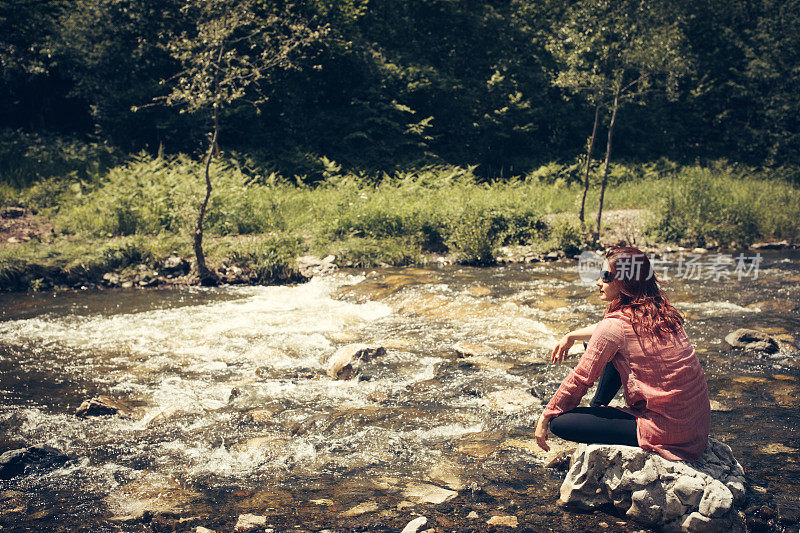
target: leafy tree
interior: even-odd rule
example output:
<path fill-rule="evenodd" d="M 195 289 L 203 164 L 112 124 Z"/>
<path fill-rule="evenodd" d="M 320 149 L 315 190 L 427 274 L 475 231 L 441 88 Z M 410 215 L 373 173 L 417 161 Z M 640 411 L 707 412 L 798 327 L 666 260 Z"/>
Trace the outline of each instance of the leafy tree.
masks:
<path fill-rule="evenodd" d="M 689 70 L 689 61 L 686 56 L 680 17 L 669 2 L 638 0 L 577 0 L 557 23 L 548 47 L 557 62 L 557 70 L 553 83 L 571 93 L 585 97 L 595 108 L 595 119 L 592 134 L 588 141 L 581 215 L 583 213 L 589 174 L 589 168 L 601 107 L 610 107 L 605 158 L 600 187 L 595 237 L 600 233 L 603 202 L 612 150 L 612 142 L 619 109 L 624 100 L 635 98 L 657 84 L 671 93 L 676 92 L 678 79 Z"/>
<path fill-rule="evenodd" d="M 744 71 L 747 81 L 746 92 L 755 99 L 758 111 L 757 120 L 750 121 L 747 125 L 755 149 L 766 155 L 766 162 L 770 164 L 792 163 L 797 164 L 800 160 L 800 102 L 798 98 L 800 91 L 800 1 L 766 0 L 762 4 L 763 13 L 758 19 L 750 34 L 745 52 L 747 61 Z"/>
<path fill-rule="evenodd" d="M 213 158 L 217 154 L 222 115 L 238 103 L 257 105 L 267 97 L 259 89 L 259 84 L 281 69 L 296 68 L 301 51 L 320 39 L 327 32 L 325 27 L 312 28 L 308 20 L 292 10 L 291 6 L 256 0 L 188 0 L 182 10 L 191 24 L 189 29 L 171 39 L 165 46 L 182 67 L 179 73 L 167 82 L 172 88 L 167 96 L 157 98 L 154 102 L 179 107 L 184 112 L 207 115 L 210 119 L 207 150 L 204 163 L 205 195 L 199 207 L 193 242 L 198 274 L 202 284 L 215 284 L 216 277 L 206 264 L 203 248 L 203 224 L 206 210 L 212 191 L 210 169 Z"/>
<path fill-rule="evenodd" d="M 30 130 L 46 130 L 69 121 L 75 121 L 75 115 L 62 113 L 53 121 L 53 111 L 63 107 L 63 100 L 69 91 L 71 84 L 59 68 L 59 58 L 54 46 L 58 29 L 57 22 L 61 14 L 71 8 L 69 0 L 0 0 L 0 96 L 4 104 L 0 108 L 0 122 L 15 127 L 24 127 Z M 83 107 L 70 102 L 72 108 Z M 63 116 L 66 120 L 58 120 Z"/>
<path fill-rule="evenodd" d="M 134 114 L 130 108 L 164 94 L 165 88 L 158 82 L 177 73 L 178 64 L 160 44 L 161 36 L 180 32 L 185 21 L 180 9 L 183 2 L 179 0 L 73 0 L 70 9 L 64 10 L 60 18 L 55 45 L 64 68 L 74 80 L 74 93 L 90 104 L 90 118 L 96 135 L 134 152 L 145 148 L 153 152 L 161 145 L 176 150 L 190 150 L 197 142 L 192 137 L 192 118 L 162 109 L 150 109 Z"/>

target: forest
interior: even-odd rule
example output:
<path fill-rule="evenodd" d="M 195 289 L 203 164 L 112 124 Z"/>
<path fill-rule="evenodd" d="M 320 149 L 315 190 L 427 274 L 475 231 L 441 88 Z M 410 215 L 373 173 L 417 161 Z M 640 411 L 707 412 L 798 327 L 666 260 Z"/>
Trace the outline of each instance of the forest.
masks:
<path fill-rule="evenodd" d="M 648 230 L 655 240 L 703 246 L 735 246 L 761 239 L 796 239 L 800 230 L 797 169 L 800 162 L 800 2 L 788 0 L 613 1 L 435 0 L 310 0 L 293 3 L 267 0 L 3 0 L 0 4 L 0 96 L 0 203 L 36 212 L 52 224 L 55 241 L 149 235 L 162 238 L 192 230 L 194 216 L 181 211 L 180 200 L 208 210 L 209 235 L 270 234 L 273 241 L 290 235 L 298 250 L 346 255 L 359 248 L 354 264 L 414 262 L 419 252 L 461 249 L 458 225 L 481 228 L 489 246 L 461 256 L 490 263 L 497 246 L 553 237 L 544 215 L 565 212 L 580 214 L 555 231 L 558 248 L 579 244 L 602 228 L 596 208 L 605 199 L 609 208 L 644 207 L 654 214 Z M 389 207 L 380 203 L 409 197 L 409 182 L 429 192 L 460 183 L 468 209 L 438 208 L 415 199 Z M 348 186 L 356 197 L 381 197 L 367 217 L 379 221 L 369 227 L 339 206 L 349 203 Z M 291 214 L 315 206 L 325 224 Z M 335 200 L 313 192 L 331 185 L 341 188 Z M 38 250 L 16 246 L 14 255 L 34 260 Z M 203 204 L 203 173 L 208 177 L 209 200 Z M 404 241 L 388 247 L 384 238 Z M 221 186 L 210 193 L 214 178 Z"/>
<path fill-rule="evenodd" d="M 782 0 L 721 0 L 638 2 L 466 1 L 322 0 L 286 4 L 264 1 L 251 3 L 260 18 L 287 17 L 310 33 L 288 53 L 291 57 L 258 80 L 259 104 L 248 95 L 225 109 L 219 143 L 222 150 L 246 152 L 291 174 L 312 174 L 323 157 L 359 171 L 384 171 L 432 162 L 476 166 L 483 177 L 517 176 L 551 160 L 570 160 L 582 151 L 591 130 L 596 102 L 601 104 L 600 130 L 607 127 L 614 83 L 629 84 L 642 74 L 649 78 L 626 97 L 619 117 L 616 151 L 620 157 L 651 160 L 664 157 L 687 163 L 722 158 L 759 165 L 797 164 L 800 153 L 800 113 L 798 63 L 800 35 L 800 3 Z M 2 64 L 0 126 L 15 133 L 66 136 L 109 145 L 127 153 L 192 152 L 203 144 L 208 113 L 182 113 L 179 107 L 147 105 L 166 95 L 181 66 L 168 46 L 181 36 L 193 36 L 198 15 L 188 2 L 169 0 L 6 0 L 0 3 L 0 60 Z M 252 57 L 266 51 L 276 32 L 292 30 L 274 25 L 273 32 L 247 43 Z M 238 3 L 218 1 L 219 16 Z M 571 44 L 587 46 L 585 51 L 563 50 Z M 616 48 L 604 58 L 602 46 Z M 659 57 L 668 46 L 670 58 Z"/>

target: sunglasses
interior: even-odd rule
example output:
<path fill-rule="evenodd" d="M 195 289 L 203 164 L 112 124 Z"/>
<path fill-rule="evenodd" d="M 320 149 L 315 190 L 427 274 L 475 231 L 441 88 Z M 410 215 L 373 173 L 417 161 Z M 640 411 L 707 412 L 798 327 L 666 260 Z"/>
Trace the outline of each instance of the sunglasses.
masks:
<path fill-rule="evenodd" d="M 602 270 L 600 273 L 599 278 L 605 283 L 610 283 L 615 279 L 615 275 L 613 272 L 606 270 Z"/>

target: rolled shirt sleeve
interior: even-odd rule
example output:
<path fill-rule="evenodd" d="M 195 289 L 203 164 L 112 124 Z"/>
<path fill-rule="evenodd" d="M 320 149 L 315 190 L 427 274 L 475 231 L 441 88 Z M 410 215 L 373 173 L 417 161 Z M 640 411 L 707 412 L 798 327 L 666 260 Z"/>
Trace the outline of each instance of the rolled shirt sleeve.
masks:
<path fill-rule="evenodd" d="M 605 366 L 623 346 L 624 340 L 624 330 L 619 318 L 605 318 L 598 323 L 585 351 L 576 367 L 570 371 L 545 409 L 543 415 L 550 418 L 576 408 L 587 391 L 600 376 Z"/>

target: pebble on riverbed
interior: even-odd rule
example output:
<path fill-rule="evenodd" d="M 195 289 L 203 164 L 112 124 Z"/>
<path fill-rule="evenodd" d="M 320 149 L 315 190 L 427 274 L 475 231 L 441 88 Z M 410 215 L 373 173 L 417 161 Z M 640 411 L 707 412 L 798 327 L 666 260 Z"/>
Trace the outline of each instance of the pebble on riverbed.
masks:
<path fill-rule="evenodd" d="M 262 530 L 266 525 L 266 517 L 252 514 L 243 514 L 238 517 L 237 523 L 234 527 L 234 533 L 245 533 L 257 530 Z"/>
<path fill-rule="evenodd" d="M 28 473 L 35 470 L 60 466 L 67 462 L 69 458 L 58 450 L 49 446 L 44 445 L 42 446 L 32 446 L 15 450 L 11 450 L 0 455 L 0 479 L 10 479 L 16 476 Z"/>

